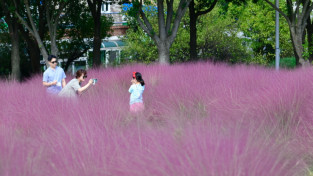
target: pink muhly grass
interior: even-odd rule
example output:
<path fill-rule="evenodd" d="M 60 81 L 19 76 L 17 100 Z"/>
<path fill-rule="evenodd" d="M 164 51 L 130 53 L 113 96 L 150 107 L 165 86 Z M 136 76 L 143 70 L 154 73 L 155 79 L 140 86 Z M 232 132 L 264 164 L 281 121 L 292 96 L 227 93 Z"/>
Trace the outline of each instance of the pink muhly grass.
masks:
<path fill-rule="evenodd" d="M 168 66 L 150 65 L 152 66 L 136 65 L 88 71 L 88 78 L 97 78 L 99 82 L 76 100 L 47 96 L 40 75 L 24 83 L 0 82 L 0 175 L 8 176 L 27 175 L 53 175 L 57 176 L 82 175 L 139 175 L 239 175 L 307 175 L 313 164 L 313 101 L 312 82 L 313 70 L 308 68 L 291 71 L 275 71 L 258 67 L 214 65 L 209 63 L 199 63 Z M 128 90 L 133 71 L 141 72 L 146 83 L 146 89 L 143 95 L 146 110 L 142 113 L 132 115 L 129 111 L 129 95 Z M 67 81 L 72 80 L 69 75 Z"/>

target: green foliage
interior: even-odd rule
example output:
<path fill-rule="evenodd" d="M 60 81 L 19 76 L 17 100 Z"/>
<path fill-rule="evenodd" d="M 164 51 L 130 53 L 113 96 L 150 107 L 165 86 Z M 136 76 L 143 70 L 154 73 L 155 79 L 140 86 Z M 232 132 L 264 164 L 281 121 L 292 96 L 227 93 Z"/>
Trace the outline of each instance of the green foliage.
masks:
<path fill-rule="evenodd" d="M 4 17 L 0 19 L 0 32 L 1 34 L 8 31 L 8 24 L 5 22 Z M 0 35 L 0 41 L 2 37 Z"/>
<path fill-rule="evenodd" d="M 255 55 L 247 60 L 246 60 L 243 62 L 248 64 L 255 65 L 260 65 L 267 66 L 269 64 L 269 60 L 266 58 L 268 57 L 266 57 L 260 53 L 255 53 Z"/>
<path fill-rule="evenodd" d="M 60 40 L 58 44 L 60 51 L 60 58 L 68 58 L 71 56 L 84 51 L 87 51 L 87 49 L 92 48 L 93 42 L 89 39 L 93 38 L 94 32 L 94 22 L 93 18 L 90 13 L 90 12 L 86 3 L 80 3 L 76 0 L 70 2 L 70 4 L 66 10 L 66 17 L 64 17 L 62 22 L 60 27 L 58 31 L 58 38 L 70 38 L 67 40 Z M 113 18 L 111 17 L 101 16 L 101 38 L 104 38 L 108 36 L 108 32 L 113 24 Z M 79 16 L 76 14 L 80 14 Z"/>
<path fill-rule="evenodd" d="M 281 58 L 280 61 L 279 65 L 281 67 L 279 68 L 290 69 L 296 68 L 296 61 L 295 57 L 285 57 L 287 58 Z M 271 67 L 275 67 L 275 61 L 276 60 L 272 61 L 271 62 L 269 65 Z"/>
<path fill-rule="evenodd" d="M 179 27 L 178 32 L 175 40 L 173 43 L 171 48 L 170 49 L 170 62 L 173 63 L 178 62 L 182 62 L 189 61 L 190 60 L 189 55 L 190 57 L 189 50 L 189 41 L 190 39 L 189 34 L 189 30 L 186 25 L 185 26 L 183 22 Z"/>
<path fill-rule="evenodd" d="M 10 43 L 11 45 L 11 38 L 10 40 L 8 25 L 5 20 L 5 16 L 4 11 L 5 10 L 1 9 L 6 7 L 0 7 L 0 77 L 3 77 L 9 74 L 11 69 L 10 70 L 11 66 L 10 54 L 11 48 Z"/>
<path fill-rule="evenodd" d="M 140 11 L 141 6 L 140 2 L 137 0 L 135 0 L 131 3 L 133 4 L 132 8 L 129 9 L 127 13 L 128 13 L 129 16 L 135 18 L 137 16 L 139 9 Z"/>
<path fill-rule="evenodd" d="M 283 58 L 280 63 L 280 67 L 285 68 L 295 68 L 296 66 L 296 61 L 295 57 L 290 57 L 288 58 Z"/>
<path fill-rule="evenodd" d="M 211 8 L 211 6 L 215 0 L 194 0 L 195 5 L 194 8 L 196 9 L 196 13 L 198 11 L 202 11 L 208 9 L 210 6 Z"/>
<path fill-rule="evenodd" d="M 155 61 L 158 57 L 157 47 L 156 46 L 154 42 L 144 31 L 140 30 L 128 29 L 127 34 L 124 39 L 127 44 L 127 45 L 123 51 L 121 58 L 124 60 L 128 60 L 131 62 L 137 62 L 150 63 Z"/>
<path fill-rule="evenodd" d="M 121 58 L 122 62 L 136 62 L 151 63 L 156 61 L 158 57 L 158 52 L 157 47 L 155 43 L 139 26 L 135 18 L 137 13 L 138 8 L 140 8 L 139 2 L 135 1 L 132 6 L 130 5 L 123 7 L 123 12 L 126 17 L 127 23 L 130 28 L 127 30 L 127 34 L 126 35 L 123 39 L 126 43 L 127 45 L 124 49 L 121 55 Z M 155 11 L 147 10 L 149 11 L 145 11 L 145 13 L 148 19 L 151 23 L 153 25 L 154 29 L 157 29 L 157 16 L 155 15 Z"/>
<path fill-rule="evenodd" d="M 235 21 L 232 19 L 220 14 L 218 10 L 213 10 L 213 12 L 200 17 L 197 25 L 198 35 L 198 46 L 201 52 L 201 58 L 206 59 L 214 59 L 214 61 L 224 61 L 234 63 L 250 62 L 251 54 L 247 51 L 247 47 L 243 45 L 244 41 L 237 37 L 238 29 L 234 30 Z M 122 57 L 124 60 L 128 58 L 133 62 L 134 61 L 148 63 L 154 62 L 158 57 L 157 49 L 156 45 L 150 37 L 137 27 L 138 26 L 135 20 L 128 16 L 130 27 L 124 40 L 126 41 L 128 45 L 125 49 Z M 190 61 L 189 54 L 189 18 L 186 14 L 182 20 L 181 24 L 178 31 L 177 36 L 170 49 L 170 63 Z M 155 29 L 157 25 L 157 17 L 150 15 L 148 19 L 152 21 Z M 261 64 L 261 61 L 257 62 Z"/>
<path fill-rule="evenodd" d="M 1 42 L 0 47 L 0 77 L 7 77 L 11 72 L 11 43 L 9 39 L 6 44 Z M 22 79 L 29 78 L 27 77 L 31 76 L 30 72 L 31 64 L 30 60 L 26 54 L 26 44 L 25 42 L 21 42 L 19 43 L 20 63 L 20 70 L 22 75 Z"/>
<path fill-rule="evenodd" d="M 9 32 L 8 27 L 8 26 L 0 23 L 0 44 L 4 43 L 8 43 L 10 40 Z"/>
<path fill-rule="evenodd" d="M 157 47 L 155 43 L 142 29 L 138 27 L 138 24 L 134 18 L 128 15 L 128 12 L 125 13 L 127 21 L 130 27 L 127 32 L 127 35 L 123 39 L 127 44 L 121 56 L 122 61 L 128 60 L 131 62 L 137 62 L 150 63 L 155 62 L 158 58 L 158 51 Z M 187 61 L 189 57 L 189 43 L 187 42 L 189 39 L 189 31 L 185 28 L 183 22 L 179 28 L 177 36 L 170 49 L 170 62 L 180 62 Z M 146 11 L 147 17 L 153 26 L 153 27 L 158 32 L 157 23 L 158 25 L 157 16 L 155 15 L 155 11 L 151 10 L 150 11 Z"/>
<path fill-rule="evenodd" d="M 273 60 L 275 52 L 275 10 L 266 3 L 264 1 L 260 1 L 256 3 L 253 3 L 252 0 L 247 0 L 246 5 L 244 6 L 240 6 L 230 3 L 227 13 L 225 15 L 234 19 L 236 19 L 236 23 L 238 24 L 238 29 L 243 32 L 243 36 L 245 40 L 249 46 L 253 51 L 256 56 L 260 54 L 265 56 L 267 60 Z M 285 19 L 280 15 L 280 42 L 281 56 L 286 57 L 293 56 L 293 50 L 289 32 L 289 28 L 287 23 Z M 281 8 L 286 10 L 285 3 L 281 0 Z"/>
<path fill-rule="evenodd" d="M 72 22 L 65 23 L 70 25 L 63 26 L 58 32 L 59 38 L 63 37 L 70 38 L 69 42 L 65 40 L 61 41 L 60 40 L 59 46 L 62 51 L 63 49 L 63 52 L 70 51 L 74 50 L 78 48 L 84 49 L 85 48 L 91 48 L 93 43 L 88 39 L 93 38 L 93 26 L 94 28 L 93 22 L 92 15 L 91 17 L 89 13 L 84 13 L 79 17 L 81 18 L 74 17 L 68 18 Z M 103 38 L 107 37 L 111 27 L 113 23 L 113 19 L 110 17 L 101 16 L 101 38 Z"/>
<path fill-rule="evenodd" d="M 240 32 L 237 27 L 234 19 L 229 16 L 224 15 L 219 13 L 219 8 L 217 8 L 205 16 L 200 17 L 197 28 L 198 28 L 198 45 L 200 52 L 200 57 L 204 59 L 211 59 L 214 61 L 220 61 L 232 63 L 244 63 L 249 62 L 251 58 L 251 53 L 248 52 L 247 48 L 244 44 L 244 40 L 238 37 L 238 33 Z"/>
<path fill-rule="evenodd" d="M 7 42 L 7 44 L 5 44 L 1 42 L 0 53 L 0 76 L 4 76 L 9 74 L 10 72 L 11 65 L 10 54 L 10 47 Z"/>
<path fill-rule="evenodd" d="M 303 52 L 303 58 L 307 60 L 309 59 L 310 55 L 312 55 L 313 53 L 313 49 L 311 46 L 310 48 L 308 42 L 306 39 L 305 44 L 303 44 L 304 51 Z"/>

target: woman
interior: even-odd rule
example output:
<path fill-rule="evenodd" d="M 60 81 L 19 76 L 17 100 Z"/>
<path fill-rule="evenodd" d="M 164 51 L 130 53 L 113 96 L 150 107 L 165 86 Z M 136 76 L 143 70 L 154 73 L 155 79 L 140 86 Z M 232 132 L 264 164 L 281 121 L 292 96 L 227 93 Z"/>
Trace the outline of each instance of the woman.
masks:
<path fill-rule="evenodd" d="M 88 83 L 85 86 L 81 87 L 81 82 L 85 81 L 86 77 L 87 79 L 87 74 L 86 70 L 81 69 L 76 72 L 76 78 L 72 79 L 61 91 L 58 95 L 62 97 L 77 97 L 77 95 L 81 95 L 83 92 L 84 91 L 93 84 L 93 79 L 90 79 Z"/>

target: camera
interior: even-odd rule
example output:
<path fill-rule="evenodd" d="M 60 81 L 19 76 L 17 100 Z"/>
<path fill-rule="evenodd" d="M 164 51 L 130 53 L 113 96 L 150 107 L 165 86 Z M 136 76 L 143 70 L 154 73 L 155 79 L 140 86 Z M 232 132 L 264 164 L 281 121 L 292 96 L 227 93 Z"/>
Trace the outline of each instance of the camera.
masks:
<path fill-rule="evenodd" d="M 97 79 L 93 79 L 93 84 L 94 86 L 97 82 Z"/>

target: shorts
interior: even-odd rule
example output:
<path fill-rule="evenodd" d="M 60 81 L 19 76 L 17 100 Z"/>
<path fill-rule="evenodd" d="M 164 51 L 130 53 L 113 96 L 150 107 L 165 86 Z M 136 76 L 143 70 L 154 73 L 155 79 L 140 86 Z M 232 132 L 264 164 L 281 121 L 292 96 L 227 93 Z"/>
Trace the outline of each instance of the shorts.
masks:
<path fill-rule="evenodd" d="M 144 104 L 142 103 L 134 103 L 130 105 L 130 111 L 133 112 L 140 112 L 144 110 Z"/>

